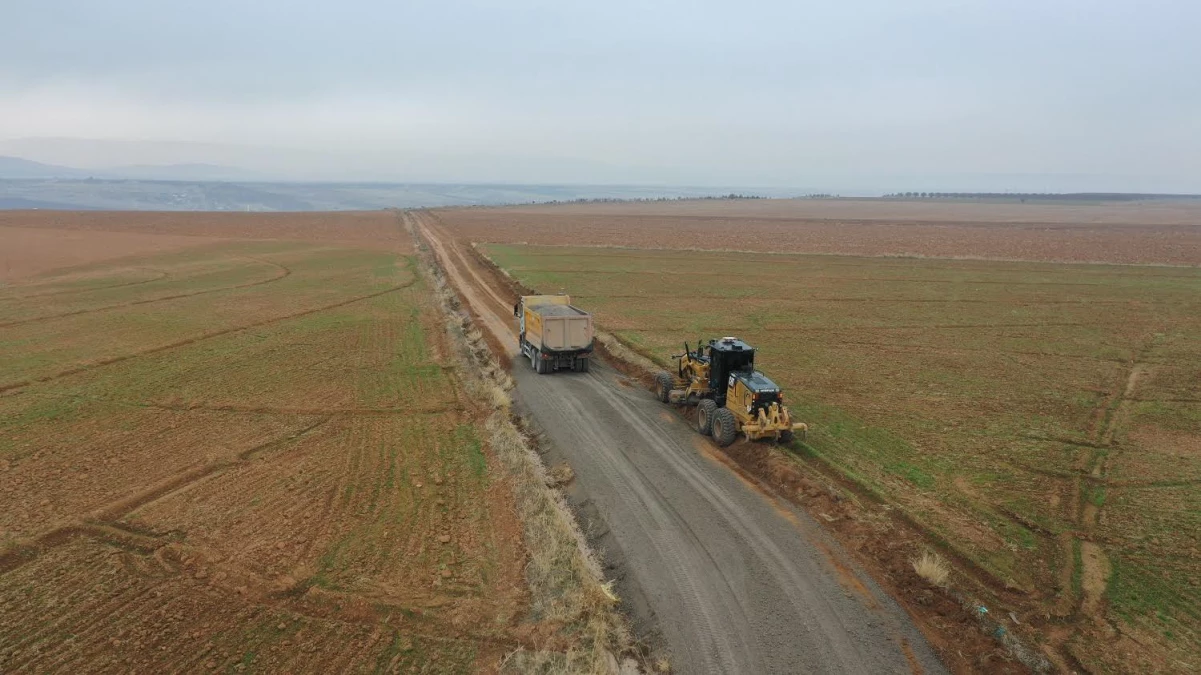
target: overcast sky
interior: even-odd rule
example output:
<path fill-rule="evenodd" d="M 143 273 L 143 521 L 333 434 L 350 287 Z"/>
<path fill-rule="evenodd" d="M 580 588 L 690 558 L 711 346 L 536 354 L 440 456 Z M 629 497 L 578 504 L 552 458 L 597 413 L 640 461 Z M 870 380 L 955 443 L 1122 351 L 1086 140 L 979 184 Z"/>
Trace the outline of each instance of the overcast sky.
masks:
<path fill-rule="evenodd" d="M 4 0 L 0 15 L 0 152 L 80 165 L 191 161 L 225 163 L 296 177 L 537 182 L 636 182 L 961 190 L 990 180 L 996 189 L 1029 188 L 1022 180 L 1044 181 L 1047 189 L 1201 190 L 1201 1 L 1025 0 L 657 1 L 557 1 L 213 0 Z M 46 137 L 127 140 L 139 143 L 76 144 L 21 140 Z"/>

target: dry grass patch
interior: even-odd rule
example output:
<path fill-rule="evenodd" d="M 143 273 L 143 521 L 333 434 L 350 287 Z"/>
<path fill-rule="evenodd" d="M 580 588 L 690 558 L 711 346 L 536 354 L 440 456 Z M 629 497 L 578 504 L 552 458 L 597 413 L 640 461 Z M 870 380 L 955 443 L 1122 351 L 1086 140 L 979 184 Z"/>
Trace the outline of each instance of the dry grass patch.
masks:
<path fill-rule="evenodd" d="M 932 585 L 940 587 L 945 586 L 950 574 L 950 570 L 946 562 L 934 552 L 924 551 L 921 555 L 914 558 L 912 564 L 914 571 L 923 579 Z"/>
<path fill-rule="evenodd" d="M 511 484 L 517 511 L 524 528 L 524 539 L 529 555 L 525 574 L 531 593 L 529 620 L 558 628 L 556 636 L 546 636 L 546 648 L 515 650 L 501 664 L 505 672 L 560 674 L 575 673 L 615 673 L 618 666 L 614 653 L 625 651 L 630 641 L 628 630 L 614 608 L 617 600 L 605 582 L 600 567 L 561 494 L 553 487 L 555 480 L 546 469 L 531 442 L 514 424 L 508 392 L 514 385 L 490 349 L 424 245 L 419 245 L 423 273 L 431 278 L 446 316 L 446 329 L 462 366 L 462 384 L 471 398 L 486 405 L 486 440 Z"/>

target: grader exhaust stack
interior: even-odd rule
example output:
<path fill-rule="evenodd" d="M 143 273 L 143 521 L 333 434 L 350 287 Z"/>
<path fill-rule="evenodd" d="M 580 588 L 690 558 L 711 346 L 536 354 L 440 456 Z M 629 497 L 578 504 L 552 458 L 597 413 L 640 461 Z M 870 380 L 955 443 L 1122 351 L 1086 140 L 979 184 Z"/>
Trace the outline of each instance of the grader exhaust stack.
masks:
<path fill-rule="evenodd" d="M 791 414 L 783 403 L 783 393 L 775 383 L 754 368 L 755 348 L 733 336 L 710 341 L 706 346 L 699 341 L 694 352 L 685 341 L 683 353 L 672 357 L 678 360 L 676 376 L 664 371 L 655 376 L 658 398 L 665 403 L 677 403 L 697 406 L 697 431 L 705 435 L 711 435 L 720 447 L 728 446 L 742 432 L 750 441 L 768 437 L 787 443 L 799 436 L 803 440 L 807 430 L 807 424 L 793 421 Z"/>

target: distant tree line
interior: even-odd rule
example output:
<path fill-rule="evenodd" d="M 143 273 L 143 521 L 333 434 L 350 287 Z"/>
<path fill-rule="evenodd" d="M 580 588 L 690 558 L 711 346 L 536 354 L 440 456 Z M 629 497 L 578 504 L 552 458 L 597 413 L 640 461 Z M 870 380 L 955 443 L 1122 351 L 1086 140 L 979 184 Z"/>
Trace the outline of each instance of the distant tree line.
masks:
<path fill-rule="evenodd" d="M 1001 193 L 991 192 L 897 192 L 884 195 L 885 198 L 902 199 L 972 199 L 1038 201 L 1136 201 L 1152 199 L 1201 199 L 1201 195 L 1172 194 L 1122 193 L 1027 193 L 1005 192 Z"/>
<path fill-rule="evenodd" d="M 668 196 L 654 197 L 608 198 L 604 197 L 592 198 L 579 198 L 564 200 L 531 201 L 523 203 L 528 205 L 541 204 L 582 204 L 605 203 L 639 203 L 702 200 L 750 200 L 767 198 L 759 195 L 730 193 L 719 195 L 685 196 L 666 197 Z"/>

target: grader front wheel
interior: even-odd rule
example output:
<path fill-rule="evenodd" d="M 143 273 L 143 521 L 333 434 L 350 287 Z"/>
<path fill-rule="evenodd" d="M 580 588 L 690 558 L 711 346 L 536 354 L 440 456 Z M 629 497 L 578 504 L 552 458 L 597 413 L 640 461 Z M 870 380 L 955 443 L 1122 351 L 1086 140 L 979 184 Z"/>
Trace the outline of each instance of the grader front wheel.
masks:
<path fill-rule="evenodd" d="M 674 385 L 674 378 L 667 372 L 662 371 L 657 374 L 655 379 L 656 383 L 656 395 L 662 403 L 670 403 L 670 395 Z"/>

